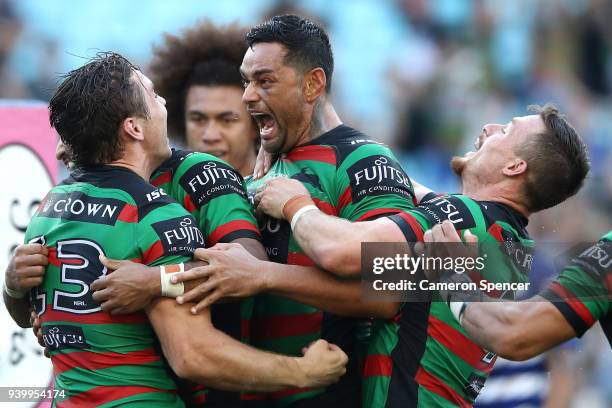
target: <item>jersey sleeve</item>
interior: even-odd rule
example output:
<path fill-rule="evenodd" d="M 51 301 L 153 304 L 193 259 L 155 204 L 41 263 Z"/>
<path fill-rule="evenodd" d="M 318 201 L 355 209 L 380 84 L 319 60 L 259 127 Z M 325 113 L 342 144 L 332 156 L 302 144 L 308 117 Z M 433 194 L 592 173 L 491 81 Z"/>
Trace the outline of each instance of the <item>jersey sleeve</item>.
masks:
<path fill-rule="evenodd" d="M 178 168 L 173 181 L 173 195 L 195 218 L 199 227 L 204 234 L 207 247 L 220 242 L 230 242 L 239 238 L 246 238 L 261 239 L 252 207 L 248 200 L 244 179 L 229 164 L 211 155 L 200 153 L 195 153 L 186 158 Z"/>
<path fill-rule="evenodd" d="M 141 214 L 145 213 L 136 225 L 136 240 L 142 263 L 152 266 L 190 261 L 197 248 L 204 247 L 205 241 L 202 233 L 198 227 L 195 219 L 182 207 L 168 198 L 162 197 L 163 204 L 159 202 L 150 206 L 153 209 L 139 208 Z"/>
<path fill-rule="evenodd" d="M 610 313 L 610 303 L 611 299 L 610 284 L 612 280 L 612 236 L 609 232 L 602 240 L 588 248 L 570 262 L 556 279 L 540 295 L 551 302 L 558 309 L 575 331 L 579 338 L 597 321 L 603 319 Z"/>
<path fill-rule="evenodd" d="M 336 172 L 336 206 L 339 217 L 353 221 L 371 220 L 383 216 L 409 210 L 414 207 L 414 193 L 412 183 L 393 154 L 386 146 L 375 143 L 368 143 L 358 147 L 348 154 L 338 165 Z"/>

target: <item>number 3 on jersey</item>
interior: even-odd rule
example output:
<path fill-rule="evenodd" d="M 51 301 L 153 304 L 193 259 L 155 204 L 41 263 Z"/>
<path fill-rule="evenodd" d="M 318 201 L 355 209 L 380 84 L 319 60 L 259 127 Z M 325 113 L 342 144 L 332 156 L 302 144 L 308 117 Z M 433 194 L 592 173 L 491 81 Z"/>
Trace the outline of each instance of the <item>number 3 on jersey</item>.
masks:
<path fill-rule="evenodd" d="M 105 254 L 100 246 L 93 241 L 81 239 L 57 241 L 57 258 L 60 262 L 60 283 L 80 287 L 79 292 L 54 289 L 53 309 L 72 313 L 83 314 L 95 313 L 101 310 L 100 305 L 94 301 L 90 289 L 91 283 L 107 273 L 107 268 L 99 261 L 99 256 Z M 44 313 L 45 301 L 46 294 L 39 292 L 34 295 L 39 300 L 36 304 L 38 315 Z"/>

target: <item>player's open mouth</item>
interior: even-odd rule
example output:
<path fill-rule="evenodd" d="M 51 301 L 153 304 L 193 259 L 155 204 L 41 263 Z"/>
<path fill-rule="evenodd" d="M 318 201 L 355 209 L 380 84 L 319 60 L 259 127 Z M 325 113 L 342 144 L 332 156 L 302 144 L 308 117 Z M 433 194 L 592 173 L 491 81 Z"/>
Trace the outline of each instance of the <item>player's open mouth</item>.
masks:
<path fill-rule="evenodd" d="M 276 122 L 273 116 L 267 113 L 253 112 L 252 110 L 251 114 L 255 120 L 260 130 L 260 136 L 263 140 L 270 138 L 273 134 L 276 128 Z"/>

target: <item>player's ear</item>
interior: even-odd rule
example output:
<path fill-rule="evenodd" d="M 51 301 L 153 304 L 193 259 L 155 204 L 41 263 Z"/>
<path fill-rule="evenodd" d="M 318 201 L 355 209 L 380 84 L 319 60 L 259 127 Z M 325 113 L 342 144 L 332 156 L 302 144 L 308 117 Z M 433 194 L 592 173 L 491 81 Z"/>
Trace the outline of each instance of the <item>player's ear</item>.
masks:
<path fill-rule="evenodd" d="M 304 75 L 303 86 L 303 94 L 307 102 L 311 103 L 315 101 L 323 93 L 324 93 L 327 81 L 325 73 L 323 69 L 319 67 L 313 69 Z"/>
<path fill-rule="evenodd" d="M 144 140 L 144 129 L 142 121 L 137 117 L 129 117 L 125 118 L 121 124 L 121 129 L 125 135 L 129 138 L 140 141 Z"/>
<path fill-rule="evenodd" d="M 520 158 L 515 158 L 502 169 L 503 174 L 507 176 L 512 177 L 520 175 L 527 171 L 527 162 Z"/>

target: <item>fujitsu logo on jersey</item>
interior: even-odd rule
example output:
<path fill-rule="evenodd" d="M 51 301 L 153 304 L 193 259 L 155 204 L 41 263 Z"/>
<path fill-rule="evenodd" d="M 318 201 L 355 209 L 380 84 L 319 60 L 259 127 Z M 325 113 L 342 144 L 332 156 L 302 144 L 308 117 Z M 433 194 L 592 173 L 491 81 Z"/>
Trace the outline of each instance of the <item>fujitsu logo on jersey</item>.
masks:
<path fill-rule="evenodd" d="M 236 172 L 231 169 L 222 167 L 217 167 L 217 162 L 210 162 L 206 163 L 201 167 L 201 171 L 190 179 L 189 178 L 188 184 L 190 188 L 190 192 L 194 192 L 197 190 L 197 186 L 204 186 L 208 184 L 215 184 L 219 178 L 224 178 L 236 182 L 240 182 L 240 179 Z"/>
<path fill-rule="evenodd" d="M 190 216 L 184 216 L 158 222 L 151 225 L 159 237 L 166 254 L 189 254 L 194 252 L 196 248 L 203 247 L 205 244 L 204 236 L 197 226 L 195 220 Z"/>
<path fill-rule="evenodd" d="M 412 185 L 408 177 L 398 163 L 390 158 L 380 155 L 366 157 L 358 161 L 347 169 L 347 175 L 349 178 L 351 189 L 351 195 L 353 203 L 357 203 L 366 197 L 372 196 L 389 194 L 405 196 L 406 198 L 411 200 L 413 194 Z"/>
<path fill-rule="evenodd" d="M 201 245 L 204 245 L 204 238 L 202 233 L 190 218 L 183 218 L 179 223 L 180 226 L 171 230 L 164 231 L 164 236 L 168 245 L 172 245 L 179 241 L 188 245 L 194 243 L 194 242 Z"/>
<path fill-rule="evenodd" d="M 200 207 L 217 197 L 228 194 L 237 194 L 246 199 L 246 194 L 242 182 L 242 177 L 231 167 L 221 162 L 209 161 L 196 163 L 184 173 L 180 179 L 180 184 L 191 198 L 195 205 Z"/>
<path fill-rule="evenodd" d="M 385 179 L 389 179 L 397 182 L 408 188 L 411 188 L 411 183 L 408 177 L 398 168 L 394 167 L 392 163 L 389 163 L 389 159 L 383 156 L 381 156 L 374 160 L 374 165 L 360 170 L 354 173 L 355 185 L 358 186 L 365 181 L 373 181 L 376 183 L 381 183 Z"/>
<path fill-rule="evenodd" d="M 45 201 L 42 205 L 39 211 L 39 216 L 86 222 L 114 225 L 121 211 L 125 205 L 123 201 L 107 198 L 93 197 L 77 191 L 69 193 L 50 193 Z"/>
<path fill-rule="evenodd" d="M 446 215 L 446 219 L 450 221 L 454 224 L 458 223 L 463 221 L 463 217 L 460 216 L 460 212 L 458 208 L 446 198 L 444 196 L 436 197 L 426 202 L 427 205 L 433 205 L 437 207 L 442 213 Z M 441 223 L 443 220 L 438 219 L 437 222 Z"/>

